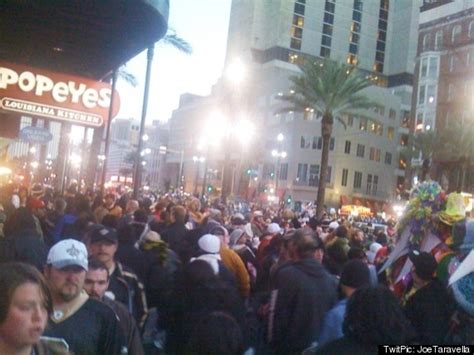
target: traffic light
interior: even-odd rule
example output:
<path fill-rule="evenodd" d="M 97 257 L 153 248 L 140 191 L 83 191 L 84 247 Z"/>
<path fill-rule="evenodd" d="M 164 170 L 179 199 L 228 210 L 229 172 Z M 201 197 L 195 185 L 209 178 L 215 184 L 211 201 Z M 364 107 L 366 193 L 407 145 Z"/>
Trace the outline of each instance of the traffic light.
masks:
<path fill-rule="evenodd" d="M 293 197 L 289 196 L 287 198 L 287 204 L 291 204 L 292 200 L 292 198 Z"/>
<path fill-rule="evenodd" d="M 252 171 L 250 168 L 249 169 L 248 168 L 246 172 L 248 176 L 249 175 L 250 175 Z"/>
<path fill-rule="evenodd" d="M 270 178 L 271 176 L 272 178 L 275 176 L 274 172 L 271 172 L 270 174 Z"/>
<path fill-rule="evenodd" d="M 213 189 L 212 185 L 208 185 L 207 188 L 207 190 L 209 193 L 213 191 Z"/>

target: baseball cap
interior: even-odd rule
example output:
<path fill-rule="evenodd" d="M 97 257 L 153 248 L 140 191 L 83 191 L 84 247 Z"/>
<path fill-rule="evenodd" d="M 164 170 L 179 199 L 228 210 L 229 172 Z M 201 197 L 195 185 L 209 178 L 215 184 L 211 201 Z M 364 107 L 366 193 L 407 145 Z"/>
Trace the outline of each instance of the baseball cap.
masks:
<path fill-rule="evenodd" d="M 331 222 L 329 224 L 329 229 L 331 229 L 335 230 L 339 227 L 339 223 L 335 221 Z"/>
<path fill-rule="evenodd" d="M 434 271 L 435 273 L 437 267 L 437 263 L 433 255 L 427 252 L 421 252 L 414 250 L 409 254 L 409 258 L 412 262 L 416 270 L 415 271 L 420 278 L 424 280 L 429 280 L 433 277 Z"/>
<path fill-rule="evenodd" d="M 32 197 L 28 199 L 27 206 L 31 209 L 40 209 L 45 207 L 45 205 L 43 201 L 37 198 Z"/>
<path fill-rule="evenodd" d="M 55 268 L 59 269 L 63 268 L 67 266 L 73 266 L 73 265 L 82 267 L 86 272 L 88 268 L 88 255 L 86 247 L 83 243 L 78 241 L 74 239 L 65 239 L 53 245 L 48 254 L 47 259 L 47 264 L 51 265 Z"/>
<path fill-rule="evenodd" d="M 91 233 L 90 241 L 91 243 L 95 243 L 101 241 L 106 241 L 114 243 L 118 243 L 117 233 L 115 229 L 109 227 L 103 226 L 99 228 L 94 229 Z"/>

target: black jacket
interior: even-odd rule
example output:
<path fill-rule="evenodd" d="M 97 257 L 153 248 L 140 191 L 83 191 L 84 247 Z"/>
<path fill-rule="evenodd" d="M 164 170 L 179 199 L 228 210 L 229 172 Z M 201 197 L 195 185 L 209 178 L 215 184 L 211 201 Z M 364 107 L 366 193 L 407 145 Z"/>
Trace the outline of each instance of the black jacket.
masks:
<path fill-rule="evenodd" d="M 0 241 L 0 262 L 6 262 L 11 261 L 24 262 L 35 266 L 38 270 L 42 271 L 45 264 L 46 264 L 47 252 L 47 248 L 42 238 L 38 234 L 36 230 L 25 229 L 19 232 L 15 235 L 11 237 L 2 239 Z"/>
<path fill-rule="evenodd" d="M 272 292 L 270 304 L 270 314 L 268 334 L 270 342 L 276 353 L 288 354 L 299 353 L 309 346 L 319 337 L 324 316 L 337 300 L 337 283 L 319 262 L 312 258 L 302 260 L 285 264 L 278 270 L 275 276 L 275 288 Z"/>
<path fill-rule="evenodd" d="M 422 344 L 441 344 L 445 343 L 445 338 L 449 329 L 449 321 L 455 309 L 455 304 L 448 292 L 447 288 L 438 280 L 435 279 L 420 289 L 413 295 L 409 298 L 405 306 L 405 312 L 418 334 L 418 341 Z"/>

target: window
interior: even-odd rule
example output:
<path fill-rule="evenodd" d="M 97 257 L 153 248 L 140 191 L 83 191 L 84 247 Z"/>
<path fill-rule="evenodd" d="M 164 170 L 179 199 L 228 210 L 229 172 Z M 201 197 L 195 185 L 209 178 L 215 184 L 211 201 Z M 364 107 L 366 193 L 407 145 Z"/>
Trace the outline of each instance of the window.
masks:
<path fill-rule="evenodd" d="M 434 104 L 435 100 L 436 92 L 436 85 L 428 85 L 427 88 L 427 103 L 430 104 Z"/>
<path fill-rule="evenodd" d="M 376 123 L 376 134 L 380 136 L 383 136 L 383 125 L 379 123 Z"/>
<path fill-rule="evenodd" d="M 368 174 L 367 177 L 366 193 L 369 194 L 371 194 L 372 190 L 372 174 Z"/>
<path fill-rule="evenodd" d="M 377 194 L 378 186 L 378 176 L 376 175 L 374 175 L 373 180 L 373 184 L 372 191 L 373 195 L 376 195 Z"/>
<path fill-rule="evenodd" d="M 373 67 L 373 70 L 377 72 L 382 73 L 383 71 L 383 67 L 384 69 L 383 63 L 375 63 Z"/>
<path fill-rule="evenodd" d="M 327 12 L 325 12 L 324 15 L 324 22 L 326 23 L 333 24 L 334 22 L 334 14 Z"/>
<path fill-rule="evenodd" d="M 318 186 L 319 180 L 319 176 L 320 166 L 311 164 L 310 166 L 309 175 L 309 186 L 314 186 L 312 187 Z"/>
<path fill-rule="evenodd" d="M 378 28 L 386 31 L 387 29 L 387 21 L 383 20 L 384 19 L 379 19 Z"/>
<path fill-rule="evenodd" d="M 367 130 L 367 118 L 363 117 L 361 117 L 360 120 L 360 125 L 359 129 L 362 130 Z"/>
<path fill-rule="evenodd" d="M 365 152 L 365 145 L 359 144 L 357 145 L 357 149 L 356 156 L 359 157 L 364 158 Z"/>
<path fill-rule="evenodd" d="M 362 172 L 355 171 L 354 174 L 354 181 L 353 185 L 354 189 L 360 189 L 362 184 Z"/>
<path fill-rule="evenodd" d="M 308 136 L 301 136 L 300 143 L 300 148 L 304 149 L 308 149 L 309 148 L 311 143 L 310 142 L 310 137 Z"/>
<path fill-rule="evenodd" d="M 379 29 L 377 40 L 382 41 L 386 41 L 386 31 L 380 30 Z"/>
<path fill-rule="evenodd" d="M 353 11 L 353 20 L 356 21 L 361 22 L 362 13 L 358 11 Z"/>
<path fill-rule="evenodd" d="M 469 25 L 469 30 L 468 34 L 469 38 L 474 38 L 474 21 L 471 21 Z"/>
<path fill-rule="evenodd" d="M 322 46 L 320 50 L 320 56 L 323 57 L 329 57 L 330 55 L 330 48 L 326 47 L 324 47 Z"/>
<path fill-rule="evenodd" d="M 420 105 L 425 103 L 425 93 L 426 87 L 425 85 L 421 85 L 419 88 L 418 104 L 420 104 Z"/>
<path fill-rule="evenodd" d="M 300 163 L 298 164 L 297 179 L 297 180 L 301 182 L 306 182 L 307 180 L 308 164 L 304 164 Z"/>
<path fill-rule="evenodd" d="M 430 39 L 430 33 L 428 33 L 423 36 L 422 47 L 423 51 L 427 50 L 429 45 Z"/>
<path fill-rule="evenodd" d="M 373 161 L 374 159 L 375 161 L 375 149 L 374 147 L 370 147 L 369 154 L 369 160 Z"/>
<path fill-rule="evenodd" d="M 342 175 L 341 186 L 342 186 L 346 187 L 348 182 L 348 169 L 342 169 Z"/>
<path fill-rule="evenodd" d="M 448 88 L 447 100 L 450 101 L 453 99 L 454 95 L 454 85 L 449 83 Z"/>
<path fill-rule="evenodd" d="M 303 29 L 299 27 L 292 26 L 291 33 L 292 37 L 294 37 L 300 39 L 302 38 L 303 34 Z"/>
<path fill-rule="evenodd" d="M 389 19 L 388 18 L 388 12 L 386 10 L 382 9 L 380 9 L 379 14 L 379 18 L 381 18 L 385 20 Z"/>
<path fill-rule="evenodd" d="M 379 62 L 383 62 L 384 60 L 384 52 L 378 51 L 376 53 L 375 60 Z"/>
<path fill-rule="evenodd" d="M 329 166 L 327 167 L 326 182 L 327 183 L 329 184 L 331 181 L 332 172 L 332 168 L 333 167 Z"/>
<path fill-rule="evenodd" d="M 443 32 L 444 31 L 440 30 L 436 32 L 435 37 L 434 49 L 437 50 L 439 50 L 443 48 Z"/>
<path fill-rule="evenodd" d="M 456 62 L 455 64 L 456 60 L 456 59 L 455 55 L 451 55 L 449 59 L 449 71 L 451 72 L 455 70 Z"/>
<path fill-rule="evenodd" d="M 385 42 L 379 41 L 377 41 L 377 43 L 376 50 L 379 51 L 385 51 Z"/>
<path fill-rule="evenodd" d="M 323 34 L 325 34 L 331 36 L 332 34 L 332 25 L 327 24 L 323 24 Z"/>
<path fill-rule="evenodd" d="M 312 142 L 312 149 L 314 150 L 318 149 L 318 141 L 319 141 L 318 137 L 314 136 L 313 135 Z"/>
<path fill-rule="evenodd" d="M 351 31 L 355 32 L 359 32 L 360 34 L 361 27 L 360 23 L 356 22 L 352 22 Z"/>
<path fill-rule="evenodd" d="M 349 46 L 349 52 L 353 54 L 357 54 L 358 52 L 358 45 L 353 43 L 352 42 Z"/>
<path fill-rule="evenodd" d="M 357 10 L 362 11 L 363 9 L 363 1 L 361 0 L 354 0 L 353 8 Z"/>
<path fill-rule="evenodd" d="M 389 110 L 389 118 L 392 119 L 396 119 L 396 110 L 395 110 L 391 108 Z"/>
<path fill-rule="evenodd" d="M 392 153 L 388 152 L 386 152 L 385 157 L 385 164 L 390 165 L 391 165 L 392 161 Z"/>
<path fill-rule="evenodd" d="M 335 12 L 335 4 L 332 2 L 326 1 L 325 6 L 325 11 L 333 13 Z"/>
<path fill-rule="evenodd" d="M 294 15 L 293 18 L 293 25 L 300 27 L 304 27 L 304 17 L 298 15 Z"/>
<path fill-rule="evenodd" d="M 288 163 L 282 163 L 280 166 L 279 176 L 279 180 L 287 180 L 288 174 Z"/>
<path fill-rule="evenodd" d="M 318 150 L 320 150 L 322 149 L 322 137 L 319 137 L 318 140 L 318 148 L 317 146 Z"/>
<path fill-rule="evenodd" d="M 357 55 L 351 54 L 349 54 L 347 58 L 347 64 L 353 65 L 357 65 L 358 62 Z"/>
<path fill-rule="evenodd" d="M 294 12 L 295 14 L 304 15 L 305 11 L 305 5 L 299 3 L 295 3 L 294 10 Z"/>
<path fill-rule="evenodd" d="M 335 138 L 333 137 L 331 138 L 330 139 L 329 146 L 329 150 L 332 151 L 334 150 L 335 144 Z"/>
<path fill-rule="evenodd" d="M 301 50 L 301 40 L 299 39 L 291 38 L 290 46 L 292 49 Z"/>
<path fill-rule="evenodd" d="M 344 153 L 346 154 L 350 154 L 351 146 L 351 141 L 347 141 L 346 139 L 345 144 Z"/>
<path fill-rule="evenodd" d="M 350 41 L 351 43 L 355 43 L 358 44 L 360 39 L 360 35 L 356 33 L 352 32 L 351 31 L 350 37 Z"/>
<path fill-rule="evenodd" d="M 321 43 L 322 45 L 330 47 L 331 45 L 331 37 L 326 35 L 323 35 L 322 38 Z"/>
<path fill-rule="evenodd" d="M 454 44 L 455 43 L 458 41 L 461 34 L 461 25 L 455 25 L 452 30 L 451 42 Z"/>
<path fill-rule="evenodd" d="M 428 71 L 428 58 L 426 57 L 421 60 L 420 71 L 420 75 L 422 78 L 427 77 Z"/>
<path fill-rule="evenodd" d="M 354 120 L 354 116 L 349 114 L 347 118 L 347 126 L 348 126 L 352 127 L 353 125 Z"/>
<path fill-rule="evenodd" d="M 381 156 L 381 151 L 380 149 L 376 149 L 375 154 L 375 161 L 380 162 Z"/>
<path fill-rule="evenodd" d="M 393 140 L 394 138 L 395 131 L 394 127 L 388 127 L 387 132 L 387 137 L 389 140 Z"/>
<path fill-rule="evenodd" d="M 428 73 L 429 77 L 430 77 L 434 78 L 438 76 L 438 57 L 430 57 L 429 60 L 429 64 Z"/>

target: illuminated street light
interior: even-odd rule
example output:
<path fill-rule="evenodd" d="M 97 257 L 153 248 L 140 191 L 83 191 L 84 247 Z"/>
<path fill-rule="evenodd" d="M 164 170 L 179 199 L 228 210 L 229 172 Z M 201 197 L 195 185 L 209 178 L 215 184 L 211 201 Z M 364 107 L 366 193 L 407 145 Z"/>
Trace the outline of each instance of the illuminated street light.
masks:
<path fill-rule="evenodd" d="M 277 140 L 278 142 L 282 142 L 284 139 L 284 135 L 281 133 L 280 132 L 277 136 Z"/>
<path fill-rule="evenodd" d="M 142 140 L 145 142 L 149 140 L 149 136 L 146 134 L 145 133 L 142 137 Z"/>
<path fill-rule="evenodd" d="M 29 151 L 31 154 L 35 154 L 37 150 L 36 151 L 36 146 L 35 148 L 34 146 L 30 148 Z"/>
<path fill-rule="evenodd" d="M 255 127 L 252 122 L 246 119 L 242 119 L 244 120 L 238 121 L 234 131 L 236 136 L 240 142 L 242 144 L 246 144 L 251 140 L 254 135 L 255 131 Z"/>
<path fill-rule="evenodd" d="M 40 164 L 36 161 L 34 161 L 30 163 L 30 165 L 33 169 L 37 169 L 39 165 Z"/>
<path fill-rule="evenodd" d="M 245 79 L 246 71 L 245 67 L 243 63 L 240 59 L 235 59 L 227 68 L 225 74 L 225 75 L 228 80 L 234 84 L 239 84 Z"/>

